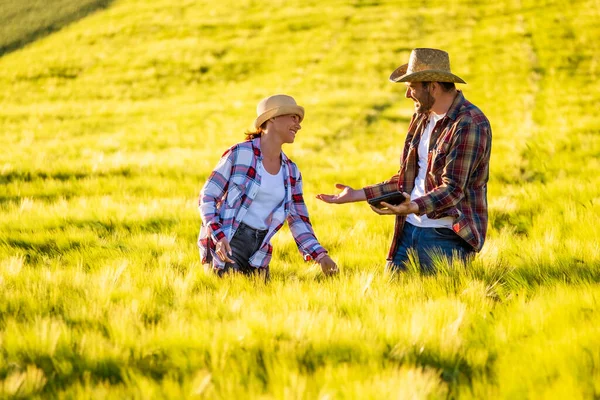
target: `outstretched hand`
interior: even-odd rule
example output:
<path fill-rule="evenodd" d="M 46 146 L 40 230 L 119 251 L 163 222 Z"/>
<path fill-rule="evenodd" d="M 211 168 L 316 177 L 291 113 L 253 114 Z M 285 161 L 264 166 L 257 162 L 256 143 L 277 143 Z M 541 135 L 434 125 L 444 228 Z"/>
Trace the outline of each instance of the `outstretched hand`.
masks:
<path fill-rule="evenodd" d="M 316 195 L 316 198 L 330 204 L 340 204 L 359 201 L 366 200 L 366 195 L 362 189 L 358 190 L 346 185 L 341 184 L 337 183 L 335 188 L 343 190 L 340 193 L 331 195 L 329 194 L 320 194 Z"/>

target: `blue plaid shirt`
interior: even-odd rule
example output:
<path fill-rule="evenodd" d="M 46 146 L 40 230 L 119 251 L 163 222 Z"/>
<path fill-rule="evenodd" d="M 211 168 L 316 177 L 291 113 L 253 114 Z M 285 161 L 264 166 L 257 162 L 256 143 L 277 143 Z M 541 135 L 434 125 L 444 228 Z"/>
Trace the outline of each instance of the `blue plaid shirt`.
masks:
<path fill-rule="evenodd" d="M 260 137 L 233 146 L 224 153 L 219 162 L 202 189 L 199 199 L 199 207 L 202 223 L 198 241 L 202 263 L 212 263 L 215 268 L 223 268 L 225 263 L 216 256 L 215 249 L 216 242 L 225 237 L 231 241 L 250 205 L 257 195 L 261 181 L 261 176 L 258 170 L 262 164 L 262 156 L 260 148 Z M 281 155 L 285 190 L 285 198 L 270 214 L 268 232 L 259 250 L 250 258 L 249 264 L 257 268 L 269 266 L 272 255 L 271 238 L 280 230 L 286 220 L 300 252 L 307 261 L 311 259 L 318 260 L 327 253 L 317 240 L 308 216 L 308 211 L 304 202 L 302 190 L 302 177 L 296 165 L 282 151 Z"/>

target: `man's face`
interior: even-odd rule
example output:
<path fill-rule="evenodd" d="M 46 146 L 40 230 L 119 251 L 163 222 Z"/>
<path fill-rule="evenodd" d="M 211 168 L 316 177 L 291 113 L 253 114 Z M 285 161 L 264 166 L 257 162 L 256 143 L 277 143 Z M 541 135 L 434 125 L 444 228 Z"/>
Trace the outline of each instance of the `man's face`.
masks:
<path fill-rule="evenodd" d="M 435 98 L 430 94 L 431 84 L 425 87 L 422 82 L 406 82 L 406 98 L 409 98 L 413 100 L 415 105 L 415 111 L 418 113 L 428 113 L 431 109 L 435 102 Z"/>

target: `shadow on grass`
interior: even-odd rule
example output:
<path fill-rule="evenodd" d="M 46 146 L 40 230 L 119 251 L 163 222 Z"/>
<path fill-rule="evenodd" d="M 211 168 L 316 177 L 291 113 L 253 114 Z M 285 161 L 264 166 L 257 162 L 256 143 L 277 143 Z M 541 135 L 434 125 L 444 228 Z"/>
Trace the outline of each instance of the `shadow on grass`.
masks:
<path fill-rule="evenodd" d="M 471 365 L 461 354 L 451 355 L 443 355 L 438 349 L 429 349 L 419 344 L 406 348 L 393 348 L 383 355 L 384 360 L 390 363 L 400 365 L 415 365 L 423 368 L 430 367 L 440 372 L 440 378 L 447 383 L 450 391 L 450 398 L 455 397 L 457 389 L 461 386 L 466 385 L 471 386 L 476 377 L 489 376 L 491 372 L 491 367 L 494 362 L 495 356 L 490 357 L 489 361 L 484 367 Z"/>
<path fill-rule="evenodd" d="M 16 184 L 32 184 L 40 183 L 44 184 L 49 181 L 60 182 L 66 184 L 52 192 L 49 191 L 32 193 L 24 196 L 16 194 L 0 194 L 0 208 L 7 206 L 16 205 L 20 203 L 26 198 L 34 201 L 38 201 L 50 203 L 61 199 L 68 200 L 73 197 L 82 195 L 80 188 L 69 183 L 95 179 L 132 178 L 138 176 L 137 172 L 128 167 L 124 167 L 105 171 L 73 171 L 63 170 L 50 172 L 40 171 L 29 171 L 23 170 L 11 171 L 4 174 L 0 174 L 0 189 L 3 185 Z"/>
<path fill-rule="evenodd" d="M 33 42 L 60 30 L 64 27 L 83 18 L 96 11 L 108 8 L 114 0 L 55 0 L 48 2 L 42 2 L 38 0 L 9 0 L 2 5 L 0 16 L 0 57 L 20 49 Z"/>
<path fill-rule="evenodd" d="M 129 255 L 140 247 L 137 245 L 125 242 L 121 238 L 130 238 L 136 235 L 167 233 L 174 231 L 180 220 L 172 218 L 155 217 L 146 219 L 142 221 L 99 221 L 95 220 L 65 221 L 63 225 L 38 232 L 21 232 L 17 231 L 5 234 L 0 240 L 0 248 L 13 252 L 23 254 L 26 264 L 34 266 L 52 259 L 61 259 L 66 263 L 68 258 L 76 260 L 79 255 L 91 260 L 114 256 L 115 253 Z M 141 245 L 148 256 L 152 259 L 160 256 L 160 251 L 156 249 L 153 242 L 142 242 Z"/>
<path fill-rule="evenodd" d="M 586 263 L 582 260 L 575 257 L 569 256 L 557 261 L 543 263 L 517 268 L 507 277 L 507 283 L 515 292 L 519 289 L 527 289 L 542 286 L 547 286 L 555 284 L 583 285 L 600 283 L 600 264 L 596 262 Z"/>
<path fill-rule="evenodd" d="M 28 183 L 38 181 L 55 180 L 63 182 L 68 181 L 84 180 L 84 179 L 108 177 L 130 177 L 136 174 L 129 167 L 124 167 L 105 171 L 63 171 L 65 170 L 49 172 L 41 171 L 17 170 L 0 175 L 0 184 L 7 184 L 15 182 L 26 182 Z"/>

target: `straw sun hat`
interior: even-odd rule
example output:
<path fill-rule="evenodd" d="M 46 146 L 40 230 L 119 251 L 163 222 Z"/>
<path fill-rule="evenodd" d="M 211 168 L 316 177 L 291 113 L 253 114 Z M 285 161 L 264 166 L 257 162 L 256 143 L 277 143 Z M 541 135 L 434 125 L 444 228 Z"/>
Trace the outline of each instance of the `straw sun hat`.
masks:
<path fill-rule="evenodd" d="M 390 76 L 390 81 L 397 82 L 445 82 L 466 83 L 463 79 L 451 73 L 448 53 L 442 50 L 427 48 L 418 48 L 411 51 L 408 65 L 407 63 L 397 68 Z"/>
<path fill-rule="evenodd" d="M 293 97 L 287 95 L 279 94 L 267 97 L 260 101 L 257 107 L 257 117 L 254 123 L 255 128 L 257 129 L 266 121 L 271 118 L 282 115 L 293 114 L 298 115 L 301 123 L 304 117 L 304 108 L 298 105 L 297 104 Z"/>

